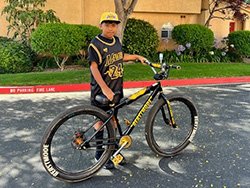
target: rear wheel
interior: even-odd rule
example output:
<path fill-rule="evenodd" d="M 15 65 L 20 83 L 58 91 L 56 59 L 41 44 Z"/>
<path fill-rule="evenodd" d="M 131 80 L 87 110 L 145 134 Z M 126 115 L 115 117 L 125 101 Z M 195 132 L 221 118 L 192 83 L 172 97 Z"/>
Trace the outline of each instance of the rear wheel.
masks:
<path fill-rule="evenodd" d="M 105 122 L 108 118 L 107 113 L 97 107 L 91 106 L 79 106 L 70 109 L 62 113 L 54 119 L 46 130 L 43 137 L 40 152 L 42 163 L 49 174 L 58 179 L 68 182 L 77 182 L 85 180 L 91 177 L 100 170 L 110 157 L 114 149 L 115 139 L 113 124 L 111 120 L 103 127 L 103 139 L 98 141 L 94 135 L 95 132 L 93 127 L 97 121 Z M 95 161 L 95 155 L 97 148 L 100 148 L 100 143 L 103 153 L 99 159 Z"/>
<path fill-rule="evenodd" d="M 183 97 L 170 97 L 169 100 L 173 115 L 176 123 L 175 125 L 171 125 L 171 123 L 168 109 L 167 104 L 163 98 L 159 99 L 155 105 L 154 105 L 149 113 L 146 124 L 145 131 L 146 139 L 149 146 L 155 153 L 161 156 L 168 157 L 173 156 L 177 154 L 185 148 L 186 148 L 188 144 L 192 141 L 196 132 L 198 125 L 198 118 L 197 111 L 195 107 L 191 101 Z"/>

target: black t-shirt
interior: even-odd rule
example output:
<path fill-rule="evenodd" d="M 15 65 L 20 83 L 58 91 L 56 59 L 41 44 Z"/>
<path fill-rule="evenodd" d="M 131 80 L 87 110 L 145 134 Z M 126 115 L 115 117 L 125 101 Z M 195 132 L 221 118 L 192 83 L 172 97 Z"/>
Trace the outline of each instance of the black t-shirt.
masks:
<path fill-rule="evenodd" d="M 120 42 L 118 37 L 113 37 L 112 39 L 108 39 L 100 35 L 97 35 L 91 42 L 88 49 L 88 60 L 90 64 L 94 61 L 98 64 L 98 68 L 100 72 L 102 77 L 105 82 L 113 92 L 120 92 L 122 97 L 123 93 L 123 57 L 122 46 Z M 100 86 L 97 83 L 92 74 L 91 75 L 91 101 L 93 101 L 96 95 L 102 93 Z"/>

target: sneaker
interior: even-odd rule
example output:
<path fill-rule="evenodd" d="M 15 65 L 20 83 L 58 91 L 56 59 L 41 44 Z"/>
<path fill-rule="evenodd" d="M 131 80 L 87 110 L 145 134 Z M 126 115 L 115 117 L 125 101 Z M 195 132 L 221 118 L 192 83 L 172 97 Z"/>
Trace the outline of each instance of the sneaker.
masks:
<path fill-rule="evenodd" d="M 110 169 L 108 170 L 113 169 L 115 168 L 115 167 L 112 161 L 111 162 L 110 158 L 104 166 L 105 169 Z M 97 162 L 100 158 L 103 152 L 104 151 L 96 151 L 95 158 L 95 159 Z"/>
<path fill-rule="evenodd" d="M 111 160 L 109 158 L 108 162 L 104 165 L 104 168 L 109 170 L 114 169 L 115 169 L 115 166 Z"/>

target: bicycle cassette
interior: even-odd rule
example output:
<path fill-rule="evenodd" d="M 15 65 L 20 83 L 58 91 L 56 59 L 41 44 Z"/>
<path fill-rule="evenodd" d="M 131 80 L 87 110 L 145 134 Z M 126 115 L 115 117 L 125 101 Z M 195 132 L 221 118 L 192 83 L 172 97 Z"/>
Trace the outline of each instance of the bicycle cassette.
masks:
<path fill-rule="evenodd" d="M 86 139 L 84 135 L 84 132 L 80 131 L 76 131 L 72 139 L 72 143 L 71 141 L 72 146 L 76 149 L 83 149 L 87 148 L 88 145 L 82 144 L 84 143 Z"/>

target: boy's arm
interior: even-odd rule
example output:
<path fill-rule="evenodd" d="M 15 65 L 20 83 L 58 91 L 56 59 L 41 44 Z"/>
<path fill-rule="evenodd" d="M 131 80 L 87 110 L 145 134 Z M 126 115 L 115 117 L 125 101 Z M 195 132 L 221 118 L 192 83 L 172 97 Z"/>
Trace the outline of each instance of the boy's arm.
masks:
<path fill-rule="evenodd" d="M 93 76 L 97 83 L 100 87 L 104 95 L 111 101 L 113 100 L 114 93 L 113 92 L 107 85 L 104 81 L 99 70 L 98 71 L 98 66 L 96 62 L 91 62 L 90 69 Z"/>
<path fill-rule="evenodd" d="M 125 52 L 123 59 L 123 61 L 134 61 L 138 60 L 143 64 L 145 63 L 143 62 L 147 59 L 142 56 L 135 54 L 131 55 L 133 54 L 126 54 Z"/>

